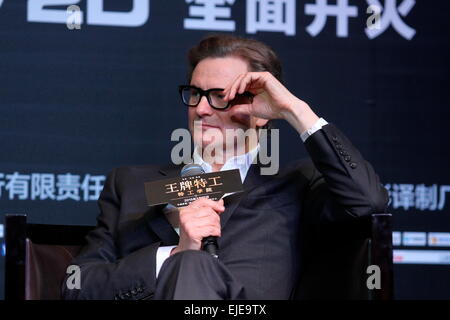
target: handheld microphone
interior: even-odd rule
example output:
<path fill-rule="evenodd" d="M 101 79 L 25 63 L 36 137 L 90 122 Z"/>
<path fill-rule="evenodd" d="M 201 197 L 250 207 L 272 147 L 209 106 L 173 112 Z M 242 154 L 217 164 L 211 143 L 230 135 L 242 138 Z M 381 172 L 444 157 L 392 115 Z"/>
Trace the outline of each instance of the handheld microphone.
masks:
<path fill-rule="evenodd" d="M 207 252 L 213 256 L 213 257 L 218 258 L 218 250 L 217 237 L 213 236 L 209 236 L 204 238 L 203 238 L 202 242 L 203 250 Z M 205 173 L 203 169 L 200 165 L 196 164 L 187 164 L 182 168 L 181 173 L 180 173 L 182 177 L 195 175 L 204 174 Z"/>

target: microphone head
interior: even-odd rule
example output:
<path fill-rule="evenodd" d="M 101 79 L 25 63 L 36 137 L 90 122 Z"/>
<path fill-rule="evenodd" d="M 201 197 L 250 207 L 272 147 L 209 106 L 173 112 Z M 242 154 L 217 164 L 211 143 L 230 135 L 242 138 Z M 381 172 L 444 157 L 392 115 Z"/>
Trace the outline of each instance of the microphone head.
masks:
<path fill-rule="evenodd" d="M 182 177 L 195 175 L 204 174 L 205 172 L 201 166 L 197 164 L 191 163 L 192 164 L 188 164 L 183 167 L 180 174 Z"/>

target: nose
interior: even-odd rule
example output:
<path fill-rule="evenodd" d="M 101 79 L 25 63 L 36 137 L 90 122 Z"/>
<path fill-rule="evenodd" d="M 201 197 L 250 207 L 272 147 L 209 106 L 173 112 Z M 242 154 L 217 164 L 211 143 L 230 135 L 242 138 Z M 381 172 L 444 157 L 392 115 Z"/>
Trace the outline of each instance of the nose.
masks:
<path fill-rule="evenodd" d="M 196 108 L 196 112 L 199 117 L 209 116 L 213 114 L 213 109 L 209 104 L 206 96 L 202 96 L 200 101 Z"/>

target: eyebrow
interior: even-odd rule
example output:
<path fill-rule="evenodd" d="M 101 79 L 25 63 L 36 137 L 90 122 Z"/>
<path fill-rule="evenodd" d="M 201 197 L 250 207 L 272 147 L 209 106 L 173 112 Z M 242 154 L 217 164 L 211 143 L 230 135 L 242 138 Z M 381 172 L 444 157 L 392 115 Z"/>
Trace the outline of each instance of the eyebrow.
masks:
<path fill-rule="evenodd" d="M 224 88 L 214 87 L 212 87 L 208 89 L 204 89 L 198 86 L 191 84 L 189 86 L 195 87 L 202 90 L 203 91 L 218 90 L 222 90 L 223 92 Z"/>
<path fill-rule="evenodd" d="M 204 91 L 210 90 L 213 89 L 218 89 L 223 90 L 226 88 L 216 87 L 211 87 L 207 89 L 204 89 L 203 87 L 193 83 L 190 83 L 187 85 L 191 86 L 201 89 Z"/>

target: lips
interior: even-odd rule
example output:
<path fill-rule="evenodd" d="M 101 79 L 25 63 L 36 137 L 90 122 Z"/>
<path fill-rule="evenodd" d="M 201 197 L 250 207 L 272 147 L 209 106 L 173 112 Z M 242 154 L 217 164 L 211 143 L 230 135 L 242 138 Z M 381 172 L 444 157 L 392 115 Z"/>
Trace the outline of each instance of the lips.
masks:
<path fill-rule="evenodd" d="M 210 124 L 202 123 L 202 128 L 205 129 L 215 128 L 216 129 L 221 129 L 217 126 L 215 126 Z"/>
<path fill-rule="evenodd" d="M 197 119 L 195 120 L 194 121 L 194 130 L 198 130 L 205 131 L 211 129 L 216 129 L 221 130 L 221 127 L 217 125 L 215 125 L 211 123 L 201 119 Z"/>

